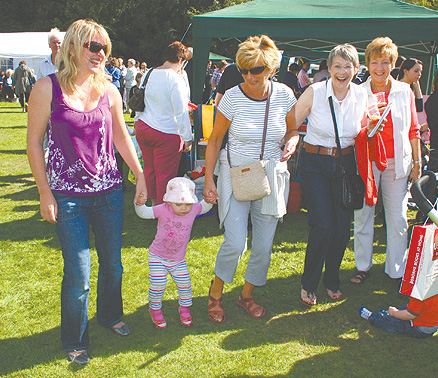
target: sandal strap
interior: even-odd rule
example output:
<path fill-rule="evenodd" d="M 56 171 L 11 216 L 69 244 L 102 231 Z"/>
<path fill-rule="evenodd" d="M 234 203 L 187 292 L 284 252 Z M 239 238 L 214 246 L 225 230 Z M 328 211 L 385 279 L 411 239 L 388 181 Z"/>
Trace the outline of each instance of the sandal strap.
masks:
<path fill-rule="evenodd" d="M 222 302 L 222 298 L 216 299 L 211 296 L 209 296 L 209 301 L 212 302 L 208 304 L 208 310 L 215 307 L 219 307 L 223 308 Z"/>
<path fill-rule="evenodd" d="M 257 303 L 253 297 L 247 298 L 243 298 L 241 295 L 239 299 L 243 306 L 247 311 L 249 313 L 253 315 L 258 312 L 262 314 L 265 310 L 261 305 Z"/>
<path fill-rule="evenodd" d="M 180 319 L 183 321 L 191 321 L 192 319 L 190 311 L 187 307 L 180 307 L 179 309 Z"/>

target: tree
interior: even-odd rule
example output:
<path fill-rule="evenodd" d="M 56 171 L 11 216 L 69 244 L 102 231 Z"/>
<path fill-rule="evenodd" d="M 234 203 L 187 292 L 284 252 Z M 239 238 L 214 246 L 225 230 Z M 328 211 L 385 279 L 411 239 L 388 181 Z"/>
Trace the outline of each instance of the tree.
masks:
<path fill-rule="evenodd" d="M 147 62 L 149 66 L 160 64 L 164 47 L 176 40 L 180 40 L 189 26 L 194 15 L 220 9 L 229 6 L 249 1 L 250 0 L 145 0 L 141 1 L 131 0 L 118 1 L 114 0 L 68 0 L 64 1 L 54 0 L 21 0 L 19 12 L 9 12 L 8 17 L 4 17 L 0 26 L 0 32 L 48 31 L 53 27 L 57 27 L 61 30 L 66 30 L 71 23 L 80 18 L 92 19 L 106 27 L 111 38 L 113 46 L 113 55 Z M 192 40 L 190 31 L 183 42 L 187 45 L 191 45 Z"/>
<path fill-rule="evenodd" d="M 435 10 L 438 10 L 438 0 L 404 0 L 405 2 L 420 6 L 421 6 Z"/>

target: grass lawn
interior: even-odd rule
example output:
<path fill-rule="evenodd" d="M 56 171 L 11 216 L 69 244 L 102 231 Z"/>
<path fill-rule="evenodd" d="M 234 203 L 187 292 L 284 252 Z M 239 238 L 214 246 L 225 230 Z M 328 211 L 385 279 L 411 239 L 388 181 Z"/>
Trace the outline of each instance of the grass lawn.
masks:
<path fill-rule="evenodd" d="M 212 278 L 216 254 L 223 238 L 215 216 L 207 216 L 196 220 L 188 248 L 187 259 L 192 278 L 194 297 L 192 312 L 194 322 L 191 328 L 180 326 L 176 288 L 170 279 L 162 310 L 169 325 L 166 330 L 155 329 L 148 315 L 148 282 L 147 249 L 156 233 L 156 221 L 139 219 L 134 213 L 132 203 L 134 188 L 130 183 L 126 191 L 122 254 L 124 269 L 123 293 L 125 314 L 124 318 L 134 333 L 123 339 L 99 326 L 95 318 L 97 263 L 96 252 L 92 251 L 92 272 L 89 310 L 91 363 L 82 368 L 68 363 L 60 341 L 60 292 L 63 264 L 59 243 L 53 225 L 42 220 L 39 214 L 38 193 L 28 165 L 25 150 L 26 114 L 21 113 L 19 104 L 0 103 L 0 320 L 0 376 L 15 377 L 333 377 L 372 377 L 395 376 L 435 377 L 436 369 L 437 337 L 424 340 L 414 340 L 373 328 L 357 314 L 360 305 L 375 310 L 405 304 L 408 298 L 398 293 L 398 286 L 384 274 L 385 233 L 380 217 L 376 221 L 374 265 L 371 276 L 363 286 L 348 283 L 355 270 L 351 240 L 341 267 L 342 290 L 345 299 L 337 304 L 329 301 L 321 284 L 317 292 L 319 304 L 311 309 L 304 308 L 298 300 L 308 229 L 306 211 L 287 215 L 279 226 L 274 242 L 271 267 L 266 285 L 255 290 L 255 297 L 267 310 L 266 316 L 261 320 L 253 320 L 236 303 L 243 282 L 248 253 L 240 264 L 233 283 L 225 286 L 224 301 L 226 321 L 223 325 L 209 322 L 206 312 L 208 288 Z"/>

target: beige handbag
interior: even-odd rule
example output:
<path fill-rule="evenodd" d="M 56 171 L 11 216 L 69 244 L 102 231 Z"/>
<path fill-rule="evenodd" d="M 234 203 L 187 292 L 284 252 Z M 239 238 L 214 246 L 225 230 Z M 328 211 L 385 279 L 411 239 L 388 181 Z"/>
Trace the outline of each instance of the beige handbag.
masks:
<path fill-rule="evenodd" d="M 263 161 L 264 147 L 266 138 L 268 117 L 270 98 L 272 87 L 272 82 L 268 92 L 266 106 L 261 153 L 259 161 L 235 167 L 231 166 L 229 150 L 229 146 L 227 146 L 227 156 L 230 167 L 230 171 L 233 193 L 234 196 L 237 201 L 251 201 L 260 199 L 270 194 L 271 190 L 265 167 L 265 162 Z"/>

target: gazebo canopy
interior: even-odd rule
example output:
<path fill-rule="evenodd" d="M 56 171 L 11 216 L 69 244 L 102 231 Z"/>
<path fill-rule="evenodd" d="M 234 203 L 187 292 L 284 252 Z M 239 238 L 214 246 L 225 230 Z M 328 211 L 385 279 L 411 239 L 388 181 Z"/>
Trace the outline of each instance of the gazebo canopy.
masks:
<path fill-rule="evenodd" d="M 276 41 L 278 48 L 285 51 L 287 56 L 305 56 L 311 58 L 326 58 L 328 53 L 336 44 L 349 42 L 362 53 L 370 41 L 379 36 L 390 36 L 399 47 L 399 54 L 416 57 L 424 61 L 425 76 L 430 78 L 437 52 L 438 12 L 426 8 L 392 0 L 255 0 L 250 2 L 193 17 L 194 68 L 194 100 L 199 102 L 202 94 L 202 85 L 212 38 L 231 39 L 243 40 L 252 35 L 266 34 Z"/>
<path fill-rule="evenodd" d="M 216 61 L 226 60 L 228 62 L 232 62 L 233 60 L 233 59 L 223 56 L 222 55 L 211 52 L 209 54 L 209 60 L 217 62 Z"/>

